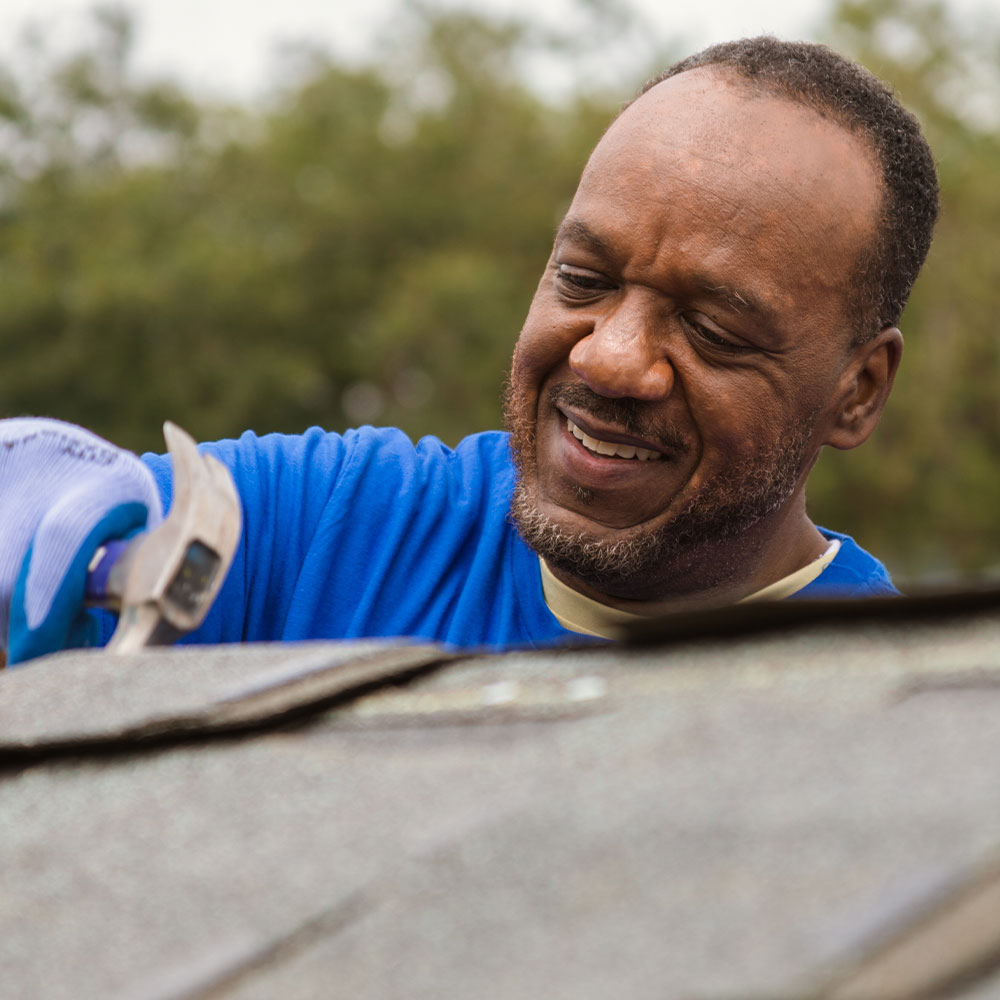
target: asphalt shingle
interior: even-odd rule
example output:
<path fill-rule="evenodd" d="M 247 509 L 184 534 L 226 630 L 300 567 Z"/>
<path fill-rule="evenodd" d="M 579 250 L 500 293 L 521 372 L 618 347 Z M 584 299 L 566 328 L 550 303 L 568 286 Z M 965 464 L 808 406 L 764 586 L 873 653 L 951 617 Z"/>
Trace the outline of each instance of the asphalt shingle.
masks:
<path fill-rule="evenodd" d="M 952 974 L 944 914 L 995 876 L 1000 836 L 1000 789 L 995 766 L 1000 729 L 1000 617 L 987 613 L 952 621 L 813 625 L 772 634 L 652 645 L 451 657 L 432 647 L 328 644 L 153 651 L 126 665 L 100 653 L 62 654 L 0 678 L 0 865 L 0 965 L 10 997 L 379 997 L 764 997 L 849 997 L 864 970 L 885 971 L 890 944 L 928 920 L 944 957 L 926 968 L 906 965 L 923 986 Z M 220 734 L 218 721 L 239 704 L 254 706 L 244 735 Z M 1000 943 L 1000 915 L 982 917 L 986 940 Z M 991 996 L 984 972 L 958 996 Z"/>

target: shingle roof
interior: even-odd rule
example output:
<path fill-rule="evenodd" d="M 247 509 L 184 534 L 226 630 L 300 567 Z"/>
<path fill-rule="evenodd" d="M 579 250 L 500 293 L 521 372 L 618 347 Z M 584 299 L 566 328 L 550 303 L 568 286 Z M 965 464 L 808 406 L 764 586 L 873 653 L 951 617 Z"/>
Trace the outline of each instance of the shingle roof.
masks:
<path fill-rule="evenodd" d="M 463 656 L 431 646 L 381 643 L 209 647 L 162 650 L 119 661 L 101 652 L 64 653 L 0 676 L 0 962 L 4 997 L 251 998 L 629 997 L 770 998 L 916 997 L 919 989 L 975 968 L 963 998 L 1000 995 L 983 957 L 1000 952 L 1000 780 L 1000 612 L 987 606 L 967 615 L 805 624 L 747 636 L 718 617 L 720 638 L 675 638 L 650 644 Z"/>

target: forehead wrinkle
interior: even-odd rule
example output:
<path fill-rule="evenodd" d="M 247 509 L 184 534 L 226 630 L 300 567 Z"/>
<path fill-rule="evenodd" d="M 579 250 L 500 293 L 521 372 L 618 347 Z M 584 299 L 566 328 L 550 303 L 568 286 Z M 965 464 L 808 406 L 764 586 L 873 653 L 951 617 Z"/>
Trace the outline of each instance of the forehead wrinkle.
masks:
<path fill-rule="evenodd" d="M 733 92 L 744 109 L 743 122 L 759 120 L 760 132 L 733 132 L 731 113 L 716 112 L 709 104 L 697 121 L 689 122 L 680 144 L 675 118 L 652 110 L 645 102 L 670 80 L 648 92 L 627 108 L 595 150 L 609 155 L 613 164 L 619 157 L 627 160 L 637 144 L 646 144 L 641 163 L 653 189 L 677 179 L 713 196 L 718 206 L 738 214 L 749 194 L 764 189 L 812 207 L 808 218 L 789 213 L 781 215 L 782 226 L 809 251 L 818 234 L 809 227 L 819 229 L 823 241 L 838 240 L 854 255 L 876 227 L 881 196 L 881 181 L 871 152 L 864 142 L 847 129 L 805 105 L 754 87 L 746 88 L 746 81 L 723 74 L 717 77 L 712 66 L 688 72 L 702 77 L 702 85 L 713 77 Z M 831 184 L 839 175 L 824 163 L 810 162 L 808 170 L 792 172 L 771 169 L 774 136 L 770 118 L 776 105 L 798 121 L 802 136 L 833 132 L 854 150 L 855 159 L 876 173 L 874 191 L 852 179 L 849 200 L 870 202 L 867 219 L 844 218 L 846 213 L 833 211 L 833 199 L 826 197 Z M 705 87 L 699 86 L 691 97 L 697 101 Z M 672 162 L 665 175 L 662 155 Z"/>

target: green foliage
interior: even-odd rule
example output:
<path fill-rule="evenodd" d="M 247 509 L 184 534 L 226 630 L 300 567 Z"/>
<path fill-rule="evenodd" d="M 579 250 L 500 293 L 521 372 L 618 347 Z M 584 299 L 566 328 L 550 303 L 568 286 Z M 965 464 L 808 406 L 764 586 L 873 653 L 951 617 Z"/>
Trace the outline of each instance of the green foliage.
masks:
<path fill-rule="evenodd" d="M 383 65 L 350 69 L 316 53 L 302 52 L 296 82 L 264 107 L 231 110 L 199 104 L 168 85 L 139 85 L 128 78 L 129 21 L 106 11 L 95 47 L 49 66 L 32 101 L 19 100 L 16 79 L 0 80 L 0 110 L 20 123 L 1 172 L 10 179 L 0 240 L 0 348 L 6 361 L 0 380 L 2 413 L 45 412 L 85 424 L 134 449 L 160 447 L 160 422 L 169 415 L 202 439 L 235 434 L 246 428 L 295 431 L 314 422 L 337 428 L 362 420 L 394 421 L 415 435 L 434 432 L 454 441 L 470 430 L 498 425 L 501 379 L 554 230 L 587 152 L 611 113 L 611 105 L 580 101 L 552 108 L 520 83 L 514 57 L 528 44 L 523 26 L 491 24 L 470 15 L 422 15 L 406 48 L 384 53 Z"/>
<path fill-rule="evenodd" d="M 851 530 L 876 551 L 885 554 L 898 576 L 911 579 L 995 570 L 1000 564 L 1000 349 L 996 317 L 1000 285 L 1000 25 L 995 19 L 952 21 L 941 4 L 919 0 L 870 0 L 841 3 L 835 10 L 830 36 L 833 46 L 848 53 L 895 86 L 904 103 L 920 117 L 939 167 L 943 209 L 931 253 L 900 324 L 907 342 L 890 405 L 874 438 L 856 452 L 824 454 L 811 482 L 810 509 L 818 520 Z"/>
<path fill-rule="evenodd" d="M 397 33 L 366 66 L 350 66 L 325 54 L 301 50 L 285 87 L 253 107 L 223 107 L 191 96 L 170 82 L 141 82 L 130 66 L 132 22 L 119 8 L 98 12 L 91 41 L 70 56 L 54 57 L 36 32 L 21 61 L 0 70 L 0 414 L 47 413 L 84 424 L 133 449 L 161 448 L 160 423 L 169 416 L 203 439 L 236 434 L 244 429 L 297 431 L 313 422 L 335 428 L 370 420 L 451 439 L 498 423 L 502 377 L 550 243 L 588 152 L 618 105 L 649 69 L 646 53 L 614 98 L 583 80 L 569 96 L 543 98 L 524 81 L 528 57 L 553 51 L 570 62 L 596 47 L 586 31 L 553 37 L 528 26 L 410 6 Z M 874 440 L 855 453 L 823 456 L 809 498 L 816 520 L 853 533 L 906 576 L 991 567 L 1000 551 L 1000 342 L 993 329 L 1000 275 L 999 31 L 995 24 L 957 26 L 926 0 L 851 0 L 834 8 L 829 39 L 893 83 L 924 122 L 940 163 L 945 208 L 932 257 L 904 317 L 907 353 L 888 414 Z M 589 3 L 603 46 L 636 27 L 618 24 L 604 3 Z"/>

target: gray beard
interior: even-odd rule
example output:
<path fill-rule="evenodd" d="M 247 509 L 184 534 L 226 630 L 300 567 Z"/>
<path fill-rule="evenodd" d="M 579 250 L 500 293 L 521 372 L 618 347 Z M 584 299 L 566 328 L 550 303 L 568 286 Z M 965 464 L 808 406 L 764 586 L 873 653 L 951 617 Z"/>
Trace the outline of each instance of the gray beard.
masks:
<path fill-rule="evenodd" d="M 620 530 L 612 540 L 582 531 L 569 531 L 539 509 L 536 488 L 535 417 L 524 413 L 510 381 L 505 394 L 505 418 L 517 475 L 509 517 L 526 543 L 549 564 L 607 595 L 622 597 L 665 597 L 718 586 L 747 570 L 747 559 L 764 541 L 754 529 L 790 499 L 810 461 L 809 449 L 815 415 L 797 424 L 784 441 L 759 449 L 753 460 L 741 463 L 707 484 L 666 523 L 652 527 L 642 525 Z M 604 413 L 613 402 L 620 425 L 641 426 L 643 404 L 635 400 L 608 400 L 575 386 L 578 401 L 585 393 L 593 397 L 590 412 Z M 582 506 L 590 502 L 587 490 L 577 490 Z M 551 395 L 565 394 L 565 387 L 552 386 Z M 650 593 L 662 582 L 660 593 Z"/>

